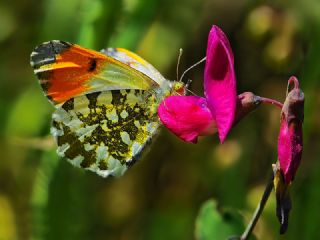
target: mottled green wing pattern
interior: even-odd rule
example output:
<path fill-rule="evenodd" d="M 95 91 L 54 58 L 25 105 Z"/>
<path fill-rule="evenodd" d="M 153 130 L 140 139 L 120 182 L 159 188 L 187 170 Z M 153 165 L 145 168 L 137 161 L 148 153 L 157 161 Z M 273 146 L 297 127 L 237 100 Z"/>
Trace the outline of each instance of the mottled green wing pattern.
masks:
<path fill-rule="evenodd" d="M 155 132 L 159 124 L 157 113 L 158 103 L 152 91 L 132 90 L 116 90 L 93 93 L 69 99 L 59 108 L 53 114 L 53 125 L 51 131 L 57 141 L 58 147 L 57 152 L 60 156 L 65 157 L 74 165 L 80 167 L 90 170 L 104 177 L 111 175 L 116 176 L 122 175 L 129 166 L 133 164 L 147 143 Z"/>

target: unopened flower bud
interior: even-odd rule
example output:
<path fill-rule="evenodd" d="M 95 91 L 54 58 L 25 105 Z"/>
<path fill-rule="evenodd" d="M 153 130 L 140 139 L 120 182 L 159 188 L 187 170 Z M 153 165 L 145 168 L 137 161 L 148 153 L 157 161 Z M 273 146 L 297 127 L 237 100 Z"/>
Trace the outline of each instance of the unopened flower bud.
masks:
<path fill-rule="evenodd" d="M 281 112 L 280 129 L 278 140 L 278 155 L 280 166 L 280 168 L 283 173 L 285 178 L 285 182 L 288 184 L 293 180 L 300 163 L 302 155 L 303 144 L 302 137 L 302 127 L 304 116 L 304 94 L 299 87 L 299 83 L 296 77 L 291 77 L 288 82 L 288 93 Z M 291 89 L 292 84 L 295 86 Z"/>

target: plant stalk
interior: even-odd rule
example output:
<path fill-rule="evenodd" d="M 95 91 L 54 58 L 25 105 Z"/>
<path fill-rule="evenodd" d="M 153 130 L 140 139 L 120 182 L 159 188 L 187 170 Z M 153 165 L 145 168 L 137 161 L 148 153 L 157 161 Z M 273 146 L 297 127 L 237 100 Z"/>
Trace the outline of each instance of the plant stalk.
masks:
<path fill-rule="evenodd" d="M 255 210 L 255 211 L 246 229 L 242 235 L 240 239 L 243 240 L 248 240 L 256 224 L 259 219 L 267 201 L 271 193 L 273 188 L 273 184 L 274 174 L 272 174 L 266 186 L 265 190 L 261 199 Z"/>
<path fill-rule="evenodd" d="M 281 109 L 282 109 L 283 105 L 282 103 L 277 101 L 273 99 L 262 97 L 260 97 L 261 102 L 267 104 L 271 104 L 276 106 Z"/>

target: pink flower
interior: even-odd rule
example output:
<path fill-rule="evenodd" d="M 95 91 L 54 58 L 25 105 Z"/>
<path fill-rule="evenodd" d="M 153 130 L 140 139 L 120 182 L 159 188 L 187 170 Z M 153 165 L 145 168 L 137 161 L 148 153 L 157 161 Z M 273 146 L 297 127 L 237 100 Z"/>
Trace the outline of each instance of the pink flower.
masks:
<path fill-rule="evenodd" d="M 299 166 L 301 160 L 302 154 L 303 145 L 302 138 L 302 126 L 304 115 L 304 95 L 299 86 L 299 82 L 295 77 L 291 77 L 288 82 L 289 87 L 294 83 L 294 87 L 288 93 L 284 104 L 281 112 L 280 129 L 278 140 L 278 155 L 280 167 L 281 170 L 284 175 L 285 181 L 288 185 L 292 181 Z"/>
<path fill-rule="evenodd" d="M 163 124 L 171 131 L 180 138 L 185 141 L 196 143 L 198 136 L 209 135 L 218 131 L 221 143 L 223 142 L 231 127 L 245 115 L 254 109 L 261 102 L 260 98 L 248 92 L 240 94 L 237 98 L 236 89 L 236 81 L 233 62 L 233 54 L 227 38 L 220 28 L 213 26 L 209 34 L 204 79 L 204 90 L 206 98 L 191 96 L 172 96 L 168 97 L 162 102 L 158 108 L 158 114 Z"/>

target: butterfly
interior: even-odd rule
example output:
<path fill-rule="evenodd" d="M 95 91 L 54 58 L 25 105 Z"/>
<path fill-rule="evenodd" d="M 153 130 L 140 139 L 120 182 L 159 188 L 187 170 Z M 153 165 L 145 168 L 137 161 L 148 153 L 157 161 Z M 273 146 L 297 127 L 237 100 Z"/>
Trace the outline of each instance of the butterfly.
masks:
<path fill-rule="evenodd" d="M 167 96 L 185 94 L 185 85 L 181 82 L 168 81 L 149 63 L 134 53 L 123 48 L 110 48 L 104 49 L 99 52 L 84 48 L 78 45 L 58 40 L 53 40 L 37 46 L 31 54 L 31 64 L 38 79 L 44 93 L 55 108 L 52 118 L 51 133 L 57 141 L 57 154 L 67 159 L 71 164 L 94 172 L 103 177 L 111 176 L 121 176 L 137 160 L 160 125 L 157 109 L 162 100 Z"/>

